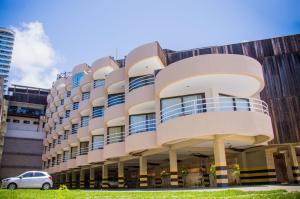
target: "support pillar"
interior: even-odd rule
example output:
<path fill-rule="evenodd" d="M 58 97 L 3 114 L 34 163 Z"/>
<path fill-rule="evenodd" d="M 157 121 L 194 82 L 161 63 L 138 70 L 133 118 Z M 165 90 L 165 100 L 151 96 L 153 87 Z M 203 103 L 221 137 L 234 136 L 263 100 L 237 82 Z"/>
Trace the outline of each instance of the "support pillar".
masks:
<path fill-rule="evenodd" d="M 124 171 L 124 163 L 122 162 L 118 162 L 118 187 L 120 188 L 124 188 L 125 184 Z"/>
<path fill-rule="evenodd" d="M 102 188 L 109 188 L 108 179 L 108 165 L 103 165 L 102 168 Z"/>
<path fill-rule="evenodd" d="M 69 188 L 71 188 L 70 177 L 69 179 L 69 174 L 70 173 L 66 172 L 65 177 L 65 185 Z"/>
<path fill-rule="evenodd" d="M 77 185 L 76 179 L 77 181 L 76 176 L 76 172 L 74 171 L 71 173 L 72 177 L 71 188 L 74 189 L 76 188 L 76 183 Z"/>
<path fill-rule="evenodd" d="M 170 183 L 171 187 L 178 187 L 178 174 L 177 159 L 177 155 L 176 150 L 169 150 L 169 154 L 170 170 Z"/>
<path fill-rule="evenodd" d="M 270 148 L 265 150 L 266 160 L 268 174 L 267 176 L 267 180 L 269 184 L 273 184 L 277 182 L 277 178 L 276 174 L 274 158 L 274 153 L 278 151 L 277 150 L 276 148 Z"/>
<path fill-rule="evenodd" d="M 94 168 L 92 166 L 90 169 L 90 175 L 89 176 L 90 178 L 89 183 L 90 181 L 89 186 L 90 189 L 94 189 L 95 187 L 95 181 L 94 174 L 95 176 L 94 172 Z"/>
<path fill-rule="evenodd" d="M 221 138 L 217 136 L 216 137 L 214 141 L 214 157 L 216 169 L 216 181 L 217 187 L 224 187 L 228 186 L 228 182 L 227 167 L 225 149 L 224 140 Z"/>
<path fill-rule="evenodd" d="M 297 158 L 295 147 L 290 145 L 289 148 L 289 152 L 291 161 L 292 171 L 293 171 L 294 183 L 300 184 L 300 169 L 299 164 Z"/>
<path fill-rule="evenodd" d="M 140 168 L 139 172 L 140 176 L 139 177 L 140 187 L 142 188 L 146 188 L 148 187 L 148 183 L 147 168 L 147 161 L 146 157 L 141 156 L 139 159 L 139 164 Z"/>
<path fill-rule="evenodd" d="M 86 170 L 82 169 L 80 171 L 80 189 L 84 189 L 85 187 L 85 181 L 84 183 L 85 179 L 85 171 Z"/>

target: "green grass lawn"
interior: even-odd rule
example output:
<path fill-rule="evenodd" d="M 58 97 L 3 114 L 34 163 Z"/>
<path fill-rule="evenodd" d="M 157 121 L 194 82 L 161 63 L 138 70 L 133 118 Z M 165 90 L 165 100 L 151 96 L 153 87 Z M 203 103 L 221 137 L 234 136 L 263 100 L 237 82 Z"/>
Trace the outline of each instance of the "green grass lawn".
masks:
<path fill-rule="evenodd" d="M 16 190 L 12 191 L 3 189 L 5 190 L 0 190 L 0 199 L 65 199 L 72 199 L 76 198 L 83 199 L 91 199 L 116 198 L 120 199 L 125 198 L 135 198 L 148 199 L 148 198 L 155 199 L 182 198 L 186 199 L 193 198 L 241 198 L 243 199 L 246 198 L 253 199 L 260 198 L 293 199 L 300 198 L 300 192 L 291 192 L 289 193 L 284 190 L 264 191 L 259 191 L 255 192 L 251 191 L 229 190 L 221 191 L 212 191 L 208 192 L 204 191 L 199 192 L 199 191 L 146 191 L 93 191 L 71 190 L 51 190 L 47 191 L 37 190 Z"/>

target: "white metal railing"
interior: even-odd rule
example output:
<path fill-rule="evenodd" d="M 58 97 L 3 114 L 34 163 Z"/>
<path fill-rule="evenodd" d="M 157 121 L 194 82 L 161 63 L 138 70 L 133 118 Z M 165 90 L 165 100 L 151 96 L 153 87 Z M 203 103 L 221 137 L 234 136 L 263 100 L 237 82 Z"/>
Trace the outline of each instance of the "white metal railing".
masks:
<path fill-rule="evenodd" d="M 69 160 L 70 157 L 69 152 L 67 153 L 65 153 L 62 158 L 62 161 L 65 162 L 68 160 Z"/>
<path fill-rule="evenodd" d="M 89 150 L 89 149 L 88 145 L 87 147 L 83 147 L 79 148 L 79 149 L 76 154 L 76 156 L 83 155 L 87 155 Z"/>
<path fill-rule="evenodd" d="M 110 144 L 115 143 L 122 142 L 124 141 L 124 137 L 125 133 L 123 132 L 117 132 L 119 133 L 115 133 L 109 134 L 109 132 L 105 138 L 105 144 Z"/>
<path fill-rule="evenodd" d="M 129 82 L 128 87 L 129 92 L 140 87 L 142 87 L 148 85 L 154 84 L 155 80 L 155 79 L 154 75 L 150 74 L 151 75 L 146 75 L 136 78 Z"/>
<path fill-rule="evenodd" d="M 78 131 L 78 124 L 72 124 L 71 134 L 76 134 Z"/>
<path fill-rule="evenodd" d="M 113 96 L 109 96 L 107 102 L 107 107 L 109 107 L 115 105 L 120 104 L 125 102 L 125 94 L 123 93 L 121 94 L 115 95 Z"/>
<path fill-rule="evenodd" d="M 103 117 L 104 113 L 104 107 L 102 106 L 98 106 L 100 107 L 93 107 L 92 116 L 92 118 Z"/>
<path fill-rule="evenodd" d="M 161 123 L 170 119 L 186 115 L 197 114 L 205 112 L 215 112 L 238 111 L 243 111 L 260 112 L 269 115 L 268 106 L 264 101 L 258 99 L 250 98 L 224 97 L 218 97 L 216 98 L 206 98 L 191 100 L 176 104 L 163 108 L 160 113 L 161 116 L 160 121 Z"/>
<path fill-rule="evenodd" d="M 156 119 L 148 119 L 150 120 L 138 121 L 140 122 L 131 123 L 129 126 L 129 131 L 127 135 L 127 136 L 133 134 L 138 133 L 151 131 L 155 131 L 156 129 Z"/>
<path fill-rule="evenodd" d="M 104 145 L 104 140 L 100 141 L 98 141 L 90 144 L 92 145 L 89 146 L 89 150 L 91 151 L 101 149 L 103 149 Z"/>

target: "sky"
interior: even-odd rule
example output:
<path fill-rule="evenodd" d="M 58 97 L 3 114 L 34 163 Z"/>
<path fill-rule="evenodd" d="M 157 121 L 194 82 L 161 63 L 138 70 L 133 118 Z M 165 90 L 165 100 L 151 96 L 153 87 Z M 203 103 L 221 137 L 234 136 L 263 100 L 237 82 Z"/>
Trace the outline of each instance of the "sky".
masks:
<path fill-rule="evenodd" d="M 16 33 L 16 38 L 10 76 L 10 83 L 49 88 L 59 72 L 71 71 L 74 66 L 83 63 L 91 64 L 100 57 L 111 56 L 119 59 L 125 56 L 137 46 L 157 40 L 164 49 L 181 50 L 249 41 L 300 33 L 300 0 L 294 0 L 105 0 L 0 0 L 0 26 L 12 28 Z"/>

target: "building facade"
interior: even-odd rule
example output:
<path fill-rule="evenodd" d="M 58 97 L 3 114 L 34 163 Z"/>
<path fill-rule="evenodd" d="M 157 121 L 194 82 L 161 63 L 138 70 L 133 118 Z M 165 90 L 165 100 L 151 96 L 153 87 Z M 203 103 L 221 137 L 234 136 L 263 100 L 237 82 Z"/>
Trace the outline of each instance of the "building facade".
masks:
<path fill-rule="evenodd" d="M 47 102 L 46 100 L 49 90 L 39 88 L 15 85 L 8 88 L 9 95 L 4 96 L 8 102 L 7 117 L 6 122 L 7 126 L 4 138 L 4 144 L 0 172 L 0 179 L 15 176 L 27 170 L 38 170 L 42 169 L 42 164 L 41 157 L 43 150 L 43 142 L 44 134 L 43 130 L 44 120 L 43 118 Z"/>
<path fill-rule="evenodd" d="M 0 77 L 0 164 L 1 166 L 2 155 L 4 143 L 4 138 L 6 130 L 6 126 L 7 112 L 7 100 L 4 99 L 3 91 L 3 87 L 4 79 L 1 79 Z"/>
<path fill-rule="evenodd" d="M 14 33 L 12 30 L 0 27 L 0 78 L 3 78 L 4 80 L 4 89 L 6 89 L 7 85 L 10 68 L 12 56 L 13 47 L 14 43 Z"/>
<path fill-rule="evenodd" d="M 293 122 L 300 120 L 295 111 L 286 114 L 295 121 L 282 120 L 281 115 L 287 112 L 276 112 L 285 105 L 282 101 L 291 99 L 286 96 L 274 97 L 272 89 L 285 85 L 292 90 L 289 94 L 294 95 L 299 101 L 299 91 L 295 75 L 299 73 L 300 47 L 300 35 L 291 36 L 231 45 L 181 51 L 163 50 L 157 42 L 146 44 L 133 50 L 126 56 L 126 60 L 114 60 L 110 57 L 105 57 L 95 61 L 92 65 L 82 64 L 75 66 L 71 73 L 59 76 L 47 98 L 48 105 L 46 116 L 43 162 L 44 169 L 55 176 L 55 184 L 67 184 L 70 188 L 147 187 L 210 186 L 224 186 L 241 184 L 300 183 L 298 160 L 299 132 L 292 131 L 299 127 Z M 291 75 L 291 80 L 287 82 L 273 80 L 272 78 L 280 79 L 283 73 L 285 79 Z M 295 103 L 291 108 L 299 108 L 299 104 Z M 286 133 L 294 139 L 285 138 Z M 283 125 L 294 128 L 279 128 Z"/>

